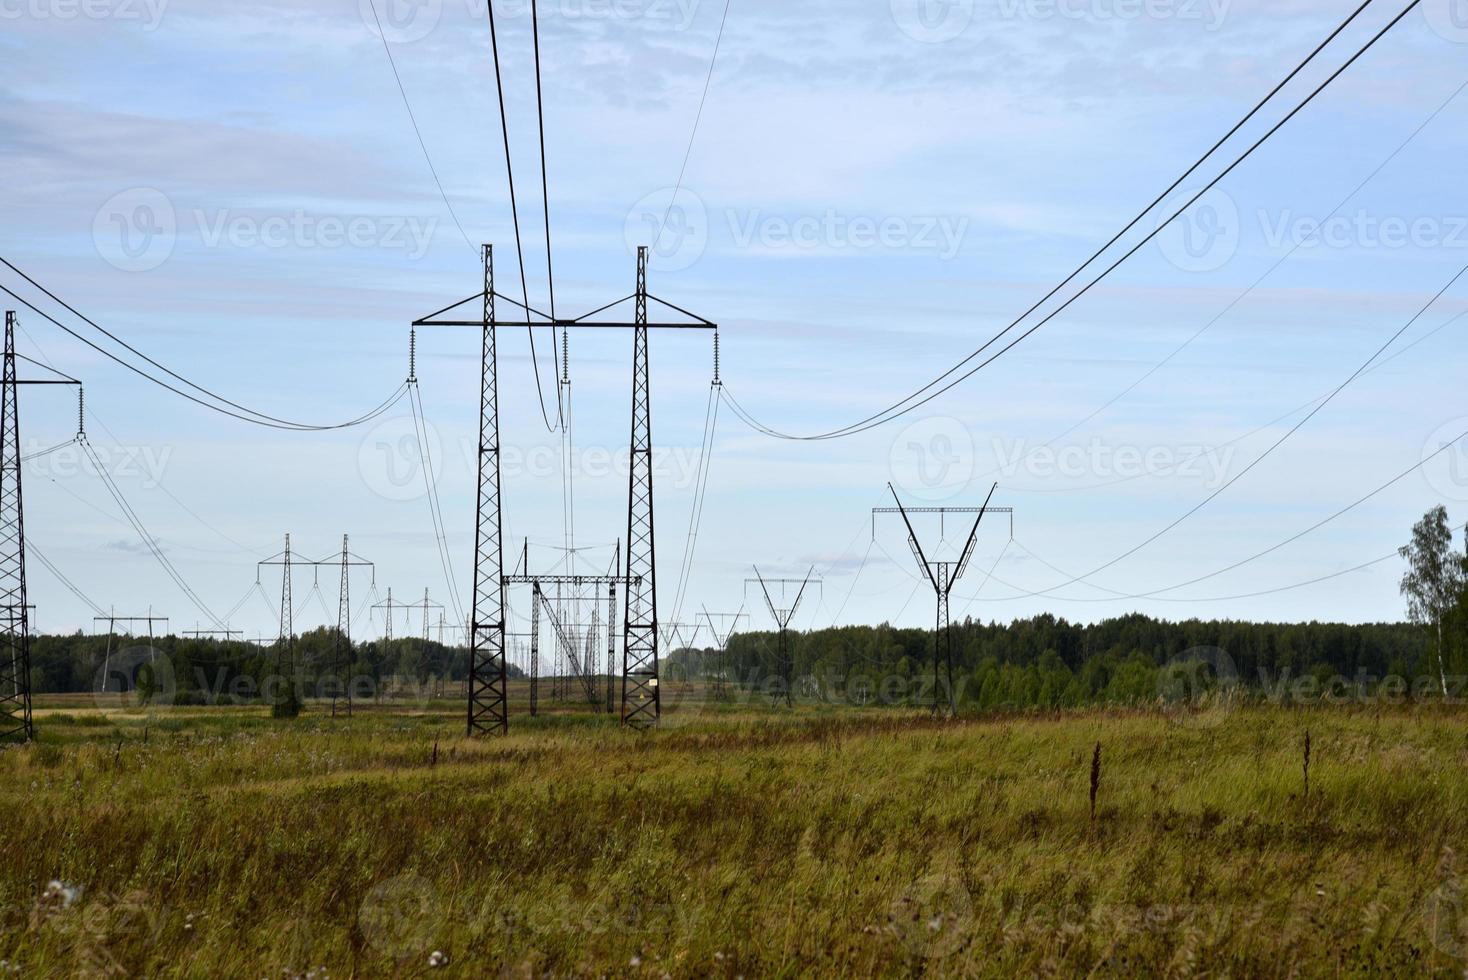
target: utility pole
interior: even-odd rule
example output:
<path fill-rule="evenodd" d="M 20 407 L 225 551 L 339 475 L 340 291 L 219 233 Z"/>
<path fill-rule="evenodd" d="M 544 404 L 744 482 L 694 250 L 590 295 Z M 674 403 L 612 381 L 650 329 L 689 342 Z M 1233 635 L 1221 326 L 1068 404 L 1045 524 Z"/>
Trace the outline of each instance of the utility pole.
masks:
<path fill-rule="evenodd" d="M 2 379 L 0 386 L 0 741 L 17 739 L 23 742 L 32 740 L 35 734 L 32 709 L 29 607 L 27 601 L 24 517 L 22 486 L 22 459 L 18 413 L 18 393 L 21 385 L 81 385 L 75 380 L 55 372 L 62 380 L 21 381 L 17 373 L 17 359 L 30 360 L 16 353 L 14 336 L 17 319 L 13 311 L 6 311 Z"/>
<path fill-rule="evenodd" d="M 502 328 L 605 329 L 633 330 L 633 398 L 628 518 L 629 538 L 625 579 L 639 581 L 635 595 L 628 591 L 623 620 L 622 719 L 627 725 L 644 729 L 659 719 L 657 633 L 652 505 L 653 501 L 651 417 L 647 336 L 652 329 L 717 330 L 717 324 L 648 293 L 646 279 L 647 249 L 639 248 L 637 287 L 635 293 L 570 320 L 527 307 L 494 292 L 491 245 L 484 246 L 484 291 L 415 321 L 413 326 L 475 327 L 482 331 L 479 485 L 476 532 L 474 614 L 471 620 L 471 677 L 468 704 L 468 733 L 503 733 L 509 729 L 505 682 L 505 613 L 503 587 L 502 512 L 495 333 Z M 648 304 L 653 301 L 687 318 L 681 321 L 650 322 Z M 496 318 L 496 298 L 523 310 L 523 319 L 501 320 Z M 635 302 L 635 316 L 630 322 L 601 316 L 630 300 Z M 451 311 L 482 301 L 482 316 L 473 320 Z"/>
<path fill-rule="evenodd" d="M 711 613 L 703 607 L 704 617 L 716 644 L 717 654 L 717 661 L 710 692 L 711 696 L 718 700 L 728 700 L 727 683 L 728 666 L 727 659 L 727 646 L 729 640 L 738 628 L 740 619 L 748 619 L 742 608 L 737 613 Z"/>
<path fill-rule="evenodd" d="M 759 584 L 770 612 L 778 627 L 777 656 L 777 671 L 784 688 L 783 694 L 787 707 L 793 707 L 793 659 L 788 632 L 788 627 L 800 605 L 807 588 L 815 574 L 814 565 L 803 580 L 787 579 L 764 579 L 756 566 L 754 579 L 746 581 L 746 590 L 750 584 Z M 772 584 L 779 587 L 783 603 L 787 588 L 799 586 L 794 599 L 788 607 L 777 605 L 769 589 Z"/>
<path fill-rule="evenodd" d="M 932 709 L 935 716 L 940 710 L 940 666 L 946 671 L 948 712 L 951 717 L 956 714 L 953 678 L 953 643 L 949 608 L 952 589 L 965 572 L 975 549 L 979 525 L 986 513 L 1008 513 L 1012 516 L 1012 508 L 992 508 L 988 506 L 997 488 L 997 482 L 991 489 L 983 507 L 977 508 L 939 507 L 905 508 L 889 482 L 889 488 L 898 507 L 873 509 L 875 535 L 875 515 L 900 513 L 908 532 L 909 545 L 924 575 L 934 589 L 937 605 L 935 622 L 933 675 L 934 693 Z M 937 514 L 941 520 L 950 514 L 977 514 L 957 561 L 931 561 L 927 558 L 909 516 L 918 513 Z"/>

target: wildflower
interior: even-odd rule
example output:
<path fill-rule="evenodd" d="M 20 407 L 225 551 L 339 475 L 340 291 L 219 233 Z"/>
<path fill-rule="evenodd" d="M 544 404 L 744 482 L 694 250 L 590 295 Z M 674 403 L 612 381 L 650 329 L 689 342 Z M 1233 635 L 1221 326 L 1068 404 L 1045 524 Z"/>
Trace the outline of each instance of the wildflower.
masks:
<path fill-rule="evenodd" d="M 428 964 L 430 968 L 438 968 L 447 965 L 449 961 L 447 955 L 441 951 L 435 950 L 429 956 Z"/>

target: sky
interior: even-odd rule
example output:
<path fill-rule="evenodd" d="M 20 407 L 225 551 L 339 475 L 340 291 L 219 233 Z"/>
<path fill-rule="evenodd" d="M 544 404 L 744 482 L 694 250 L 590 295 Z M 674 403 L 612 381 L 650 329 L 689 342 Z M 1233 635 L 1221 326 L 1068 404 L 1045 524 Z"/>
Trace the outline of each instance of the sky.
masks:
<path fill-rule="evenodd" d="M 1008 336 L 1011 340 L 1161 226 L 1100 284 L 967 380 L 884 426 L 824 442 L 773 438 L 740 418 L 792 435 L 823 433 L 866 418 L 934 380 L 1035 304 L 1164 190 L 1357 7 L 1352 0 L 732 0 L 711 74 L 724 0 L 547 0 L 539 6 L 547 197 L 542 197 L 529 0 L 495 3 L 525 286 L 532 307 L 550 305 L 544 208 L 548 205 L 556 310 L 579 314 L 633 292 L 636 246 L 651 245 L 650 291 L 719 324 L 723 393 L 711 398 L 712 336 L 694 331 L 656 332 L 651 343 L 659 616 L 666 623 L 744 609 L 751 629 L 772 621 L 752 577 L 815 579 L 792 624 L 932 623 L 934 605 L 896 516 L 870 512 L 893 502 L 977 508 L 998 483 L 969 567 L 954 591 L 954 615 L 1003 621 L 1044 612 L 1087 622 L 1138 611 L 1167 618 L 1376 621 L 1403 617 L 1396 549 L 1432 505 L 1468 522 L 1464 332 L 1468 316 L 1468 211 L 1461 194 L 1468 102 L 1468 2 L 1425 0 L 1195 204 L 1183 206 L 1397 15 L 1407 0 L 1376 0 L 1291 84 L 1099 263 Z M 408 373 L 409 323 L 480 289 L 479 243 L 494 243 L 499 291 L 522 290 L 487 18 L 470 0 L 1 0 L 0 255 L 162 368 L 151 367 L 2 269 L 0 282 L 123 359 L 276 417 L 328 426 L 363 416 L 398 391 Z M 416 342 L 425 441 L 406 398 L 366 425 L 324 432 L 278 431 L 223 416 L 151 383 L 22 307 L 19 352 L 85 382 L 88 442 L 196 601 L 164 571 L 76 444 L 25 463 L 26 538 L 79 594 L 33 556 L 28 584 L 41 630 L 90 629 L 96 610 L 167 616 L 174 631 L 225 621 L 251 638 L 279 632 L 280 550 L 325 561 L 351 536 L 356 636 L 381 634 L 383 600 L 440 602 L 450 631 L 469 614 L 474 530 L 480 339 L 472 328 L 424 328 Z M 512 563 L 527 540 L 532 571 L 604 571 L 626 527 L 632 336 L 587 330 L 569 337 L 571 516 L 567 529 L 562 434 L 547 431 L 535 385 L 557 416 L 553 341 L 547 329 L 500 335 L 505 542 Z M 66 443 L 77 430 L 74 392 L 38 386 L 22 393 L 22 444 L 28 454 Z M 293 570 L 296 630 L 336 621 L 338 569 Z M 963 515 L 914 519 L 928 558 L 954 560 L 969 530 Z M 1431 461 L 1335 520 L 1275 549 L 1436 453 Z M 441 551 L 419 443 L 428 448 L 444 530 Z M 530 596 L 511 590 L 512 622 L 523 628 Z M 399 615 L 394 632 L 421 630 L 422 610 Z M 705 465 L 708 485 L 700 519 L 690 520 Z"/>

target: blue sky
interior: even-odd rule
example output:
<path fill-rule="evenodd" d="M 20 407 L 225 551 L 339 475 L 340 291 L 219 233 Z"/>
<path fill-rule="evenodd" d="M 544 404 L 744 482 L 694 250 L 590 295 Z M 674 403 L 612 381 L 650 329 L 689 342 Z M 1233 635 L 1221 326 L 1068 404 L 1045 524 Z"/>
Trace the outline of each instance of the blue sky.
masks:
<path fill-rule="evenodd" d="M 1087 296 L 973 379 L 900 420 L 851 438 L 815 443 L 770 440 L 721 408 L 683 617 L 760 602 L 743 584 L 752 564 L 783 577 L 816 565 L 825 582 L 795 625 L 932 619 L 899 525 L 869 517 L 891 479 L 910 502 L 977 506 L 995 480 L 1015 523 L 987 522 L 954 611 L 996 620 L 1046 611 L 1087 620 L 1138 610 L 1169 617 L 1379 620 L 1401 615 L 1394 560 L 1295 591 L 1228 599 L 1330 575 L 1389 554 L 1433 503 L 1468 521 L 1468 453 L 1461 446 L 1295 545 L 1166 597 L 1116 599 L 1185 582 L 1268 548 L 1374 489 L 1468 427 L 1462 391 L 1466 281 L 1447 291 L 1387 354 L 1265 460 L 1177 528 L 1085 582 L 1033 597 L 1131 550 L 1235 476 L 1408 321 L 1468 260 L 1468 210 L 1461 193 L 1468 73 L 1468 4 L 1427 0 L 1233 174 Z M 1323 0 L 878 0 L 790 3 L 735 0 L 674 215 L 652 258 L 651 291 L 720 322 L 727 389 L 759 421 L 791 433 L 821 432 L 862 418 L 931 380 L 1037 300 L 1175 178 L 1357 5 Z M 383 401 L 406 376 L 409 321 L 476 291 L 479 241 L 496 243 L 502 291 L 519 289 L 485 15 L 466 0 L 375 1 L 452 214 L 438 193 L 405 111 L 368 2 L 0 1 L 3 254 L 89 316 L 177 373 L 262 412 L 317 423 L 353 418 Z M 285 533 L 311 558 L 332 554 L 345 532 L 396 597 L 447 596 L 405 401 L 371 426 L 327 434 L 279 433 L 208 413 L 112 364 L 29 313 L 20 349 L 86 381 L 91 441 L 171 560 L 217 615 L 244 599 Z M 677 179 L 724 6 L 714 0 L 546 0 L 540 25 L 557 306 L 580 312 L 632 291 L 635 244 L 653 237 Z M 152 607 L 183 629 L 204 618 L 151 559 L 76 451 L 64 450 L 26 464 L 27 535 L 96 604 L 132 614 Z M 572 336 L 575 535 L 586 568 L 604 565 L 625 529 L 630 336 Z M 672 619 L 712 374 L 709 337 L 668 332 L 653 344 L 661 616 Z M 419 371 L 457 589 L 469 594 L 478 355 L 475 332 L 448 328 L 419 335 Z M 502 338 L 507 540 L 530 538 L 534 567 L 549 569 L 564 542 L 560 441 L 541 423 L 524 333 Z M 547 303 L 527 0 L 497 9 L 531 303 Z M 61 443 L 76 429 L 70 394 L 32 388 L 22 408 L 28 449 Z M 1378 0 L 1279 103 L 1292 106 L 1403 6 Z M 92 612 L 33 561 L 30 586 L 43 629 L 84 626 Z M 323 569 L 321 604 L 297 573 L 298 629 L 335 615 L 335 575 Z M 255 596 L 231 620 L 251 635 L 275 632 L 272 612 Z M 961 542 L 961 530 L 929 520 L 919 532 L 946 555 Z M 1284 113 L 1274 108 L 1231 143 L 1230 161 Z M 549 337 L 537 341 L 549 384 Z"/>

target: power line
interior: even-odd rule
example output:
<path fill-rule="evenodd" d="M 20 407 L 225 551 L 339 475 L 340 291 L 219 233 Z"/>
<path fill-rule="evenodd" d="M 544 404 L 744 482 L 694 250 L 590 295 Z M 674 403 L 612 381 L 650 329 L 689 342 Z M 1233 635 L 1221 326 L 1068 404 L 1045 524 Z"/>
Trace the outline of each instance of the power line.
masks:
<path fill-rule="evenodd" d="M 655 253 L 665 230 L 672 211 L 682 187 L 710 89 L 732 0 L 726 0 L 703 89 L 675 186 L 652 246 Z"/>
<path fill-rule="evenodd" d="M 223 629 L 224 624 L 207 606 L 172 564 L 126 500 L 120 489 L 87 440 L 83 437 L 80 442 L 92 461 L 100 478 L 128 521 L 160 565 L 190 601 L 210 620 Z"/>
<path fill-rule="evenodd" d="M 1158 596 L 1143 596 L 1119 594 L 1105 597 L 1051 597 L 1064 602 L 1089 603 L 1101 603 L 1150 598 L 1156 601 L 1175 603 L 1203 603 L 1232 601 L 1270 596 L 1296 590 L 1318 584 L 1361 571 L 1400 557 L 1397 551 L 1339 571 L 1282 586 L 1245 593 L 1223 596 L 1180 598 L 1165 598 Z M 1017 592 L 1017 595 L 1000 597 L 992 599 L 979 599 L 977 595 L 972 599 L 985 602 L 1008 602 L 1032 598 L 1039 593 L 1029 592 L 996 576 L 993 580 Z M 1051 565 L 1017 540 L 1016 543 L 1020 548 L 1046 565 Z"/>
<path fill-rule="evenodd" d="M 413 408 L 416 441 L 420 450 L 420 465 L 424 472 L 425 486 L 429 501 L 436 545 L 450 600 L 455 616 L 462 621 L 463 617 L 461 601 L 452 563 L 448 554 L 445 523 L 442 516 L 433 469 L 433 460 L 427 437 L 427 425 L 421 403 L 421 392 L 416 382 L 410 385 L 410 403 Z"/>
<path fill-rule="evenodd" d="M 169 369 L 131 345 L 70 305 L 1 255 L 0 261 L 32 286 L 84 322 L 147 363 L 190 388 L 238 411 L 231 411 L 200 399 L 148 373 L 71 329 L 6 286 L 0 285 L 1 290 L 69 335 L 136 374 L 201 406 L 239 420 L 273 428 L 301 431 L 328 431 L 353 427 L 375 419 L 391 407 L 402 394 L 401 386 L 386 402 L 364 416 L 342 423 L 318 425 L 280 419 L 239 404 L 193 382 Z"/>
<path fill-rule="evenodd" d="M 536 89 L 536 107 L 538 124 L 544 222 L 545 226 L 547 275 L 549 294 L 549 309 L 552 321 L 556 319 L 556 308 L 552 259 L 551 227 L 549 211 L 549 199 L 540 53 L 538 6 L 538 0 L 532 0 L 531 7 Z"/>
<path fill-rule="evenodd" d="M 386 34 L 382 27 L 375 0 L 369 0 L 378 34 L 382 42 L 383 49 L 387 57 L 403 103 L 408 115 L 420 149 L 445 206 L 464 240 L 472 248 L 476 248 L 463 227 L 454 208 L 449 200 L 427 147 L 390 47 Z"/>
<path fill-rule="evenodd" d="M 1107 277 L 1231 173 L 1314 100 L 1342 74 L 1381 40 L 1396 25 L 1422 1 L 1412 0 L 1409 4 L 1287 114 L 1176 211 L 1094 278 L 1055 309 L 994 354 L 947 384 L 932 390 L 1006 336 L 1096 259 L 1094 255 L 1044 298 L 939 377 L 891 406 L 856 423 L 823 433 L 801 436 L 781 432 L 761 423 L 746 411 L 733 395 L 729 395 L 731 406 L 746 424 L 765 435 L 789 441 L 821 441 L 854 435 L 904 416 L 962 383 L 1012 349 L 1063 312 Z M 1245 123 L 1347 26 L 1372 0 L 1366 1 L 1235 127 L 1235 131 Z M 1173 186 L 1179 184 L 1215 151 L 1211 150 Z M 1132 227 L 1155 206 L 1155 202 L 1126 227 Z M 1110 247 L 1109 243 L 1098 252 L 1097 256 Z"/>
<path fill-rule="evenodd" d="M 37 558 L 65 588 L 95 612 L 100 615 L 104 614 L 103 609 L 86 595 L 59 570 L 53 562 L 49 559 L 35 546 L 33 541 L 27 535 L 25 542 L 27 553 Z"/>
<path fill-rule="evenodd" d="M 1310 236 L 1303 236 L 1248 286 L 1234 297 L 1222 310 L 1124 389 L 1089 414 L 1025 455 L 1020 462 L 1038 452 L 1052 446 L 1103 413 L 1130 394 L 1174 359 L 1233 310 L 1298 251 L 1314 238 L 1318 238 L 1323 228 L 1417 138 L 1468 86 L 1466 82 L 1460 85 L 1421 122 L 1415 129 L 1338 203 Z M 1018 492 L 1069 493 L 1097 489 L 1098 486 L 1032 490 L 1006 485 L 1006 491 Z M 1397 352 L 1377 367 L 1382 366 L 1427 338 L 1430 333 Z M 999 473 L 1002 467 L 978 475 L 978 480 Z M 1275 422 L 1310 407 L 1309 402 Z M 1136 478 L 1128 477 L 1102 486 L 1114 485 Z"/>
<path fill-rule="evenodd" d="M 692 569 L 704 504 L 718 414 L 719 385 L 711 385 L 701 445 L 699 469 L 695 476 L 694 497 L 690 512 L 688 531 L 685 541 L 685 550 L 680 566 L 680 573 L 675 595 L 673 621 L 679 621 Z"/>
<path fill-rule="evenodd" d="M 529 311 L 527 281 L 509 141 L 508 125 L 500 63 L 493 0 L 486 0 L 491 41 L 494 70 L 510 199 L 520 281 L 522 285 L 522 305 Z M 544 397 L 535 342 L 533 327 L 527 326 L 537 394 L 543 419 L 549 431 L 555 431 L 555 426 L 551 423 Z"/>
<path fill-rule="evenodd" d="M 1087 573 L 1072 580 L 1072 582 L 1084 580 L 1115 565 L 1151 544 L 1190 518 L 1243 478 L 1328 405 L 1347 387 L 1353 382 L 1399 338 L 1413 325 L 1461 278 L 1468 273 L 1468 264 L 1465 265 L 1377 350 L 1323 400 L 1250 463 L 1197 504 L 1173 521 L 1134 547 Z M 1049 592 L 1073 583 L 1067 582 L 1045 591 Z"/>

